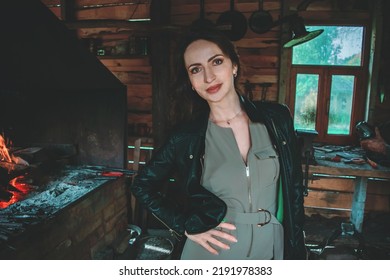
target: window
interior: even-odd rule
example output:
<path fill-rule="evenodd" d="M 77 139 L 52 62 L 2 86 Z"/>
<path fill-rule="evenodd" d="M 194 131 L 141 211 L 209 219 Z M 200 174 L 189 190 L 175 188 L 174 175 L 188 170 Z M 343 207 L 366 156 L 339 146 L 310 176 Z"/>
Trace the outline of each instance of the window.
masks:
<path fill-rule="evenodd" d="M 355 139 L 354 132 L 354 125 L 364 117 L 364 102 L 366 94 L 366 82 L 363 74 L 366 67 L 364 63 L 364 36 L 365 28 L 361 26 L 306 26 L 307 30 L 325 29 L 323 33 L 316 38 L 303 44 L 296 46 L 292 49 L 291 82 L 290 89 L 292 93 L 288 102 L 291 109 L 294 114 L 295 129 L 316 130 L 319 134 L 316 141 L 333 144 L 349 144 Z"/>

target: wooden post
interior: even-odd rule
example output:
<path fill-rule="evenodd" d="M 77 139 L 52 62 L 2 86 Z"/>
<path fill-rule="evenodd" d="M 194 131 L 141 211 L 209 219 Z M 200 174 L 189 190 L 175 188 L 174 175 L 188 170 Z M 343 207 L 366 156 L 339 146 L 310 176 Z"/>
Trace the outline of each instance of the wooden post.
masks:
<path fill-rule="evenodd" d="M 165 138 L 169 112 L 169 89 L 171 80 L 170 75 L 170 35 L 168 31 L 160 30 L 152 32 L 151 43 L 152 84 L 152 107 L 153 129 L 153 134 L 154 146 L 158 147 Z M 160 26 L 169 24 L 170 20 L 170 9 L 171 5 L 170 0 L 161 0 L 157 1 L 152 1 L 150 13 L 153 26 Z"/>
<path fill-rule="evenodd" d="M 358 232 L 362 232 L 364 215 L 364 211 L 366 198 L 367 184 L 367 177 L 356 177 L 355 182 L 355 187 L 352 204 L 352 209 L 350 221 L 354 224 L 355 228 Z"/>

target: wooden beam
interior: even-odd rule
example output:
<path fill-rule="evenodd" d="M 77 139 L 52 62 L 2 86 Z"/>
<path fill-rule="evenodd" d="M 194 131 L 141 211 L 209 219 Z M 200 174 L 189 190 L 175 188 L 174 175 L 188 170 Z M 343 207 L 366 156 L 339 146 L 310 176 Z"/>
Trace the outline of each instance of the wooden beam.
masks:
<path fill-rule="evenodd" d="M 155 147 L 158 147 L 166 137 L 166 133 L 169 113 L 169 92 L 171 78 L 170 75 L 170 34 L 167 32 L 161 31 L 163 32 L 153 32 L 151 38 L 151 49 L 152 79 L 152 98 L 153 136 Z M 152 1 L 151 6 L 151 18 L 153 26 L 162 25 L 167 25 L 170 21 L 170 11 L 171 5 L 170 0 L 161 0 L 159 1 Z"/>

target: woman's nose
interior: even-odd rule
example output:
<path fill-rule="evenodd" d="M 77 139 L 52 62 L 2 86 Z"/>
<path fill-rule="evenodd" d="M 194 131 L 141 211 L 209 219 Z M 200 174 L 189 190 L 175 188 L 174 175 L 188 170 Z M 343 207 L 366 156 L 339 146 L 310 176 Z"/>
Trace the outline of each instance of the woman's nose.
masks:
<path fill-rule="evenodd" d="M 213 71 L 211 70 L 213 69 L 207 68 L 209 69 L 205 69 L 204 74 L 204 76 L 205 82 L 209 83 L 213 81 L 215 79 L 215 75 Z"/>

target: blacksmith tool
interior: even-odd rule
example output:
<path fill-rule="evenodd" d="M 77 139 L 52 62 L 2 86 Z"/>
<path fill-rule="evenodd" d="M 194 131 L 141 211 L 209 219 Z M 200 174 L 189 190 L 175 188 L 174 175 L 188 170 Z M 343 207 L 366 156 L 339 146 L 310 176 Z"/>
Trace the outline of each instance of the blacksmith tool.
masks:
<path fill-rule="evenodd" d="M 124 175 L 124 173 L 123 172 L 115 171 L 102 171 L 104 172 L 100 172 L 99 175 L 105 177 L 120 177 Z"/>
<path fill-rule="evenodd" d="M 344 158 L 343 163 L 350 164 L 355 164 L 360 165 L 366 163 L 366 160 L 363 158 L 359 156 L 361 155 L 356 155 L 351 153 L 343 152 L 339 152 L 341 153 L 337 153 L 337 156 Z"/>
<path fill-rule="evenodd" d="M 320 160 L 325 160 L 335 162 L 341 162 L 341 157 L 336 155 L 337 156 L 332 157 L 328 156 L 320 156 L 316 158 Z"/>
<path fill-rule="evenodd" d="M 347 159 L 343 161 L 344 163 L 349 164 L 356 164 L 360 165 L 366 163 L 366 161 L 362 158 L 350 158 L 352 159 Z"/>
<path fill-rule="evenodd" d="M 369 165 L 373 168 L 376 169 L 378 168 L 378 164 L 370 159 L 366 156 L 364 156 L 364 158 Z"/>

